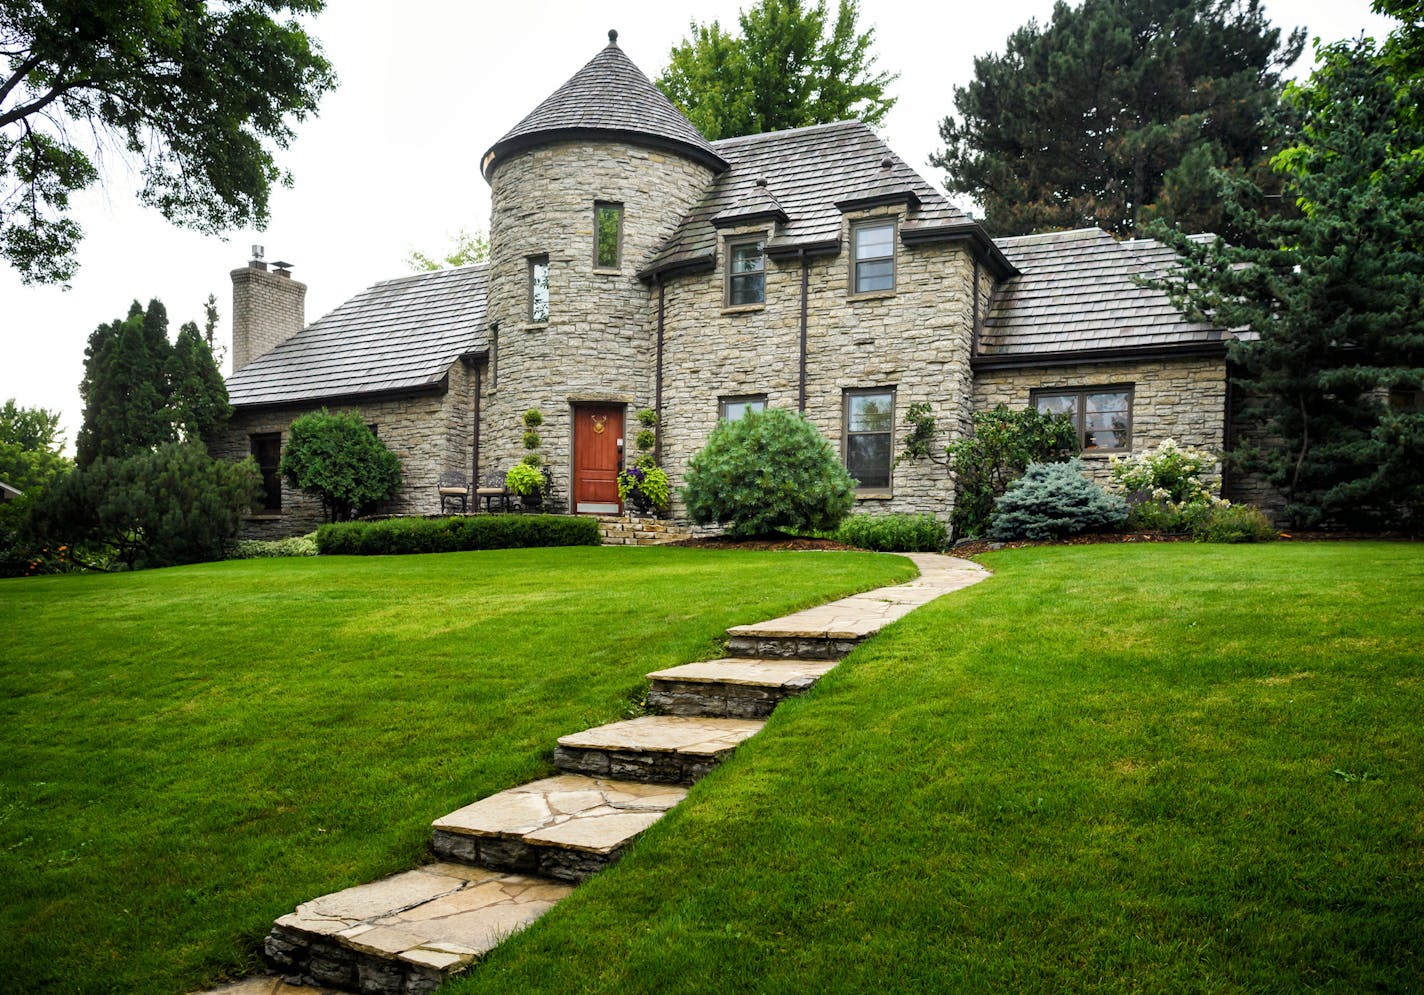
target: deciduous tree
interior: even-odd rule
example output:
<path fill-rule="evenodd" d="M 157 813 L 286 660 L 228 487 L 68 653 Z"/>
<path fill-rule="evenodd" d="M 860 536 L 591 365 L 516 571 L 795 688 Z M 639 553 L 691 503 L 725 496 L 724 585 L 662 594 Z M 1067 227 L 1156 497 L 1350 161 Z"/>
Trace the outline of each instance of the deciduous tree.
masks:
<path fill-rule="evenodd" d="M 28 284 L 62 282 L 73 276 L 82 229 L 69 215 L 71 194 L 98 181 L 97 155 L 108 152 L 131 155 L 141 162 L 140 200 L 175 223 L 208 233 L 266 224 L 270 186 L 291 181 L 274 160 L 273 147 L 285 148 L 294 134 L 293 125 L 316 111 L 319 99 L 336 84 L 329 62 L 293 15 L 312 15 L 322 10 L 325 0 L 226 0 L 220 3 L 162 0 L 8 0 L 0 6 L 0 253 Z"/>
<path fill-rule="evenodd" d="M 478 229 L 472 232 L 461 229 L 455 236 L 453 247 L 442 257 L 432 257 L 418 250 L 412 250 L 406 260 L 409 267 L 415 272 L 424 272 L 464 266 L 488 261 L 489 255 L 489 242 L 487 233 Z"/>
<path fill-rule="evenodd" d="M 859 10 L 856 0 L 839 0 L 833 18 L 824 0 L 812 6 L 799 0 L 762 0 L 739 14 L 740 37 L 723 29 L 717 20 L 705 25 L 692 22 L 689 37 L 671 51 L 669 65 L 655 82 L 705 136 L 712 140 L 857 118 L 873 126 L 882 122 L 896 100 L 885 92 L 899 76 L 875 71 L 874 27 L 860 31 L 857 24 Z"/>
<path fill-rule="evenodd" d="M 320 497 L 327 521 L 343 521 L 394 495 L 402 482 L 400 459 L 380 441 L 357 413 L 349 412 L 332 414 L 323 409 L 301 416 L 292 422 L 281 462 L 282 473 L 291 484 Z"/>
<path fill-rule="evenodd" d="M 947 148 L 930 159 L 946 171 L 946 189 L 977 198 L 985 209 L 985 225 L 997 236 L 1081 226 L 1099 226 L 1121 235 L 1131 235 L 1141 222 L 1158 216 L 1192 231 L 1225 231 L 1213 169 L 1225 168 L 1267 181 L 1269 149 L 1275 142 L 1281 72 L 1299 57 L 1305 37 L 1299 28 L 1284 39 L 1269 23 L 1258 0 L 1084 0 L 1078 7 L 1058 2 L 1047 25 L 1032 21 L 1009 36 L 1005 52 L 975 59 L 975 80 L 954 90 L 957 115 L 945 118 L 939 129 Z"/>

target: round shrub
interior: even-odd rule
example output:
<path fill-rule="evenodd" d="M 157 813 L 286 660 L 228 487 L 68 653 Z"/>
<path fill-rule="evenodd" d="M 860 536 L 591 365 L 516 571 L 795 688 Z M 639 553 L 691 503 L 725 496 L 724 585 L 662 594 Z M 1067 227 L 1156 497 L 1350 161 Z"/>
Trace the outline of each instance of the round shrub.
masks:
<path fill-rule="evenodd" d="M 1279 533 L 1264 513 L 1257 507 L 1250 505 L 1230 505 L 1213 508 L 1205 520 L 1194 531 L 1195 537 L 1202 541 L 1216 543 L 1245 543 L 1273 541 Z"/>
<path fill-rule="evenodd" d="M 723 523 L 733 534 L 750 535 L 785 529 L 808 530 L 835 530 L 854 503 L 854 483 L 826 440 L 805 417 L 785 409 L 768 409 L 732 422 L 721 422 L 713 431 L 706 446 L 690 460 L 682 493 L 690 518 L 698 524 Z"/>
<path fill-rule="evenodd" d="M 996 540 L 1032 539 L 1041 540 L 1099 531 L 1112 531 L 1120 528 L 1127 518 L 1127 506 L 1122 497 L 1108 493 L 1083 475 L 1082 461 L 1074 459 L 1063 463 L 1040 463 L 1030 465 L 1022 477 L 1012 483 L 1004 494 L 996 501 L 988 532 L 989 537 Z"/>
<path fill-rule="evenodd" d="M 281 462 L 281 472 L 290 484 L 320 497 L 327 521 L 344 521 L 395 495 L 401 485 L 401 462 L 368 427 L 361 415 L 355 412 L 329 413 L 325 408 L 299 417 L 292 422 Z"/>

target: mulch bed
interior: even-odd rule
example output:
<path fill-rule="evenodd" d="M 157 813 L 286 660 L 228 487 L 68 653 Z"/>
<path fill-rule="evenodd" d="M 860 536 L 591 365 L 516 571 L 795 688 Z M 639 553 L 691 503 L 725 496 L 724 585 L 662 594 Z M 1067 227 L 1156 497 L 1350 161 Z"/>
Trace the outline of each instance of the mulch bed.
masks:
<path fill-rule="evenodd" d="M 796 536 L 778 532 L 748 536 L 723 536 L 695 538 L 672 542 L 665 545 L 691 548 L 751 550 L 755 551 L 808 550 L 856 551 L 858 547 L 828 539 Z"/>

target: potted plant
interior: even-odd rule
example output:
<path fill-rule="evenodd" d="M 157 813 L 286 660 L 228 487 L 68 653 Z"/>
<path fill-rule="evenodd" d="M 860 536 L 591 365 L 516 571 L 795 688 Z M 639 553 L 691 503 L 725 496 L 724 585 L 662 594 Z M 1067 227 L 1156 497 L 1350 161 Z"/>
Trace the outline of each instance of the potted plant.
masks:
<path fill-rule="evenodd" d="M 641 514 L 666 511 L 670 501 L 670 481 L 666 472 L 659 466 L 653 452 L 656 442 L 657 413 L 650 409 L 643 409 L 637 413 L 637 419 L 642 427 L 635 438 L 635 443 L 640 451 L 632 466 L 618 473 L 618 490 L 620 501 L 630 504 Z"/>
<path fill-rule="evenodd" d="M 507 472 L 505 486 L 510 493 L 520 497 L 522 505 L 526 507 L 542 507 L 543 496 L 547 486 L 547 473 L 543 468 L 543 459 L 538 450 L 543 443 L 537 428 L 543 423 L 543 415 L 537 408 L 530 408 L 523 416 L 524 431 L 522 440 L 527 454 Z"/>

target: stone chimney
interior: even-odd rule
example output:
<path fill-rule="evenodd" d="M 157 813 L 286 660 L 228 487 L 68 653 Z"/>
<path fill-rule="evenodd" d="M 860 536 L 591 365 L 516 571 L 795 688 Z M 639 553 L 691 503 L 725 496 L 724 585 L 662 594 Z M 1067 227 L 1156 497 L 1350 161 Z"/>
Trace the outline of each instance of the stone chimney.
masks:
<path fill-rule="evenodd" d="M 291 278 L 289 263 L 275 262 L 271 273 L 263 257 L 263 246 L 254 245 L 251 260 L 246 267 L 231 271 L 233 290 L 232 321 L 232 352 L 234 373 L 296 334 L 304 327 L 304 300 L 307 286 Z"/>

